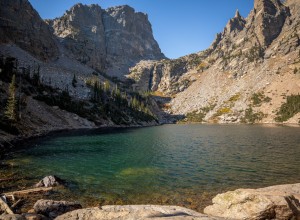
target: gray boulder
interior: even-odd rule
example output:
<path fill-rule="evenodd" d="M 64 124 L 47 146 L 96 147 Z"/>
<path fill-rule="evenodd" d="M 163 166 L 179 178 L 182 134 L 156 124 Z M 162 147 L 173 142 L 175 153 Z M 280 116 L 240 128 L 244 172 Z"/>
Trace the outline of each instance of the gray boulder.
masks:
<path fill-rule="evenodd" d="M 239 189 L 234 191 L 230 191 L 222 194 L 217 195 L 213 200 L 213 205 L 209 206 L 204 209 L 204 213 L 211 215 L 225 218 L 244 219 L 271 219 L 284 220 L 299 217 L 300 207 L 299 201 L 300 197 L 300 183 L 296 184 L 274 186 L 258 189 Z"/>
<path fill-rule="evenodd" d="M 54 218 L 67 212 L 69 212 L 77 209 L 81 209 L 82 207 L 79 203 L 73 202 L 61 201 L 45 200 L 41 199 L 43 200 L 38 200 L 34 205 L 34 209 L 37 214 L 41 214 L 48 217 L 53 218 Z"/>
<path fill-rule="evenodd" d="M 182 207 L 174 206 L 170 206 L 148 205 L 129 205 L 125 206 L 104 206 L 100 208 L 91 208 L 78 210 L 71 212 L 65 214 L 56 218 L 55 220 L 78 220 L 76 219 L 85 220 L 91 220 L 89 219 L 98 220 L 110 220 L 114 219 L 123 220 L 136 219 L 134 220 L 143 219 L 153 219 L 151 220 L 159 219 L 163 219 L 182 220 L 180 219 L 189 220 L 217 220 L 222 218 L 215 217 L 211 217 Z"/>
<path fill-rule="evenodd" d="M 52 187 L 56 186 L 65 185 L 66 183 L 67 182 L 63 180 L 58 177 L 54 176 L 50 175 L 52 176 L 47 176 L 45 177 L 34 186 L 37 187 Z"/>

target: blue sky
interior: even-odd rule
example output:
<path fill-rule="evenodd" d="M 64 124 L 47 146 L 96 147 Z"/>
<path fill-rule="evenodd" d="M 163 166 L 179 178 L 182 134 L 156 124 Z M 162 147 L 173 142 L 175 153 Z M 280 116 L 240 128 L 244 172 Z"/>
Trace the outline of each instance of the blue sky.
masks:
<path fill-rule="evenodd" d="M 234 16 L 236 9 L 239 9 L 242 16 L 246 17 L 253 7 L 253 0 L 29 0 L 35 9 L 38 11 L 42 18 L 54 18 L 62 15 L 65 11 L 78 2 L 85 4 L 98 4 L 104 9 L 112 6 L 123 5 L 127 4 L 133 7 L 137 11 L 147 13 L 153 29 L 155 39 L 157 40 L 163 53 L 170 58 L 175 58 L 203 50 L 209 47 L 217 33 L 222 31 L 229 19 Z"/>

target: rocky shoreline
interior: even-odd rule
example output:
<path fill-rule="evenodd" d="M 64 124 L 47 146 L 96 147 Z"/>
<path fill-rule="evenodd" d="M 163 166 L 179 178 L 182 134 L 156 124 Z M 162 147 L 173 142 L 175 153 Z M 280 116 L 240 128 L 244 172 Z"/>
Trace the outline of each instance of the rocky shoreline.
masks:
<path fill-rule="evenodd" d="M 78 202 L 70 201 L 58 201 L 46 199 L 38 199 L 32 208 L 24 212 L 17 211 L 17 207 L 27 202 L 25 198 L 34 197 L 35 194 L 44 195 L 51 193 L 56 189 L 60 187 L 67 187 L 66 182 L 55 176 L 49 176 L 44 178 L 33 187 L 25 190 L 12 192 L 2 193 L 0 199 L 0 220 L 63 220 L 67 219 L 82 220 L 87 220 L 91 219 L 95 220 L 128 219 L 195 219 L 203 220 L 234 219 L 278 219 L 276 220 L 300 219 L 300 183 L 283 185 L 279 185 L 257 189 L 239 189 L 217 195 L 212 201 L 213 204 L 204 209 L 204 214 L 185 208 L 177 206 L 151 205 L 107 205 L 95 207 L 83 208 Z"/>

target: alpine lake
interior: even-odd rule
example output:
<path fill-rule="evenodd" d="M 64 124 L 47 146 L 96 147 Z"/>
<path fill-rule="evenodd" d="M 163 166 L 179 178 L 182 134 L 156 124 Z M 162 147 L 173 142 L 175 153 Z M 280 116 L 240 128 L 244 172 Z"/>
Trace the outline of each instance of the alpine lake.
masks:
<path fill-rule="evenodd" d="M 10 155 L 3 163 L 11 165 L 0 169 L 0 177 L 13 177 L 17 180 L 7 183 L 0 183 L 0 191 L 16 190 L 31 187 L 45 176 L 55 175 L 67 181 L 69 186 L 53 194 L 52 198 L 78 201 L 84 206 L 93 206 L 109 204 L 163 204 L 184 206 L 199 211 L 211 203 L 211 199 L 219 193 L 240 188 L 256 188 L 274 185 L 300 182 L 300 127 L 295 127 L 268 125 L 196 125 L 165 125 L 156 127 L 121 129 L 105 129 L 70 132 L 52 135 L 32 141 L 20 150 Z"/>

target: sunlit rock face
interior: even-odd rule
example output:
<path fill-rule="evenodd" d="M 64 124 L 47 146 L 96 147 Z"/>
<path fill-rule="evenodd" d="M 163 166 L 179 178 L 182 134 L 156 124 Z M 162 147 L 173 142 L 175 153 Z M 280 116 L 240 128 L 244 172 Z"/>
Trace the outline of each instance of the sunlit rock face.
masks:
<path fill-rule="evenodd" d="M 109 8 L 106 10 L 101 9 L 99 5 L 86 5 L 78 4 L 74 6 L 61 17 L 48 22 L 54 28 L 54 33 L 61 41 L 67 50 L 72 53 L 77 60 L 97 70 L 108 73 L 107 74 L 121 77 L 127 73 L 129 68 L 141 60 L 152 60 L 165 58 L 153 36 L 151 25 L 146 14 L 135 12 L 134 9 L 128 6 L 121 6 Z"/>
<path fill-rule="evenodd" d="M 289 16 L 289 9 L 282 4 L 280 0 L 255 0 L 254 3 L 255 18 L 255 22 L 252 24 L 259 40 L 262 46 L 269 46 L 275 38 L 279 35 L 287 17 Z"/>

